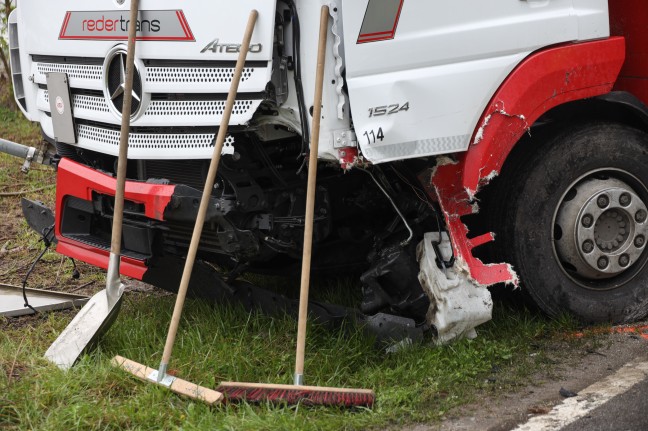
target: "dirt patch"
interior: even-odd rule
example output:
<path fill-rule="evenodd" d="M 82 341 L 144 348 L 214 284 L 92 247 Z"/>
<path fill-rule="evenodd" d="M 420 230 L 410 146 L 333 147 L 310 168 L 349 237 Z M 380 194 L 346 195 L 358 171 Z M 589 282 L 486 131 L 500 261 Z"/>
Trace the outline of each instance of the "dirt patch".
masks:
<path fill-rule="evenodd" d="M 0 197 L 0 261 L 0 282 L 15 285 L 21 285 L 24 278 L 33 261 L 43 249 L 43 244 L 39 239 L 39 235 L 29 229 L 22 215 L 20 202 L 21 195 Z M 0 191 L 4 193 L 11 193 L 34 189 L 45 186 L 53 186 L 55 182 L 55 175 L 52 169 L 39 167 L 25 175 L 19 171 L 23 161 L 3 154 L 0 158 L 0 168 L 2 172 L 0 184 Z M 30 275 L 29 286 L 44 289 L 61 288 L 62 291 L 68 291 L 90 280 L 73 279 L 73 266 L 70 262 L 66 262 L 53 252 L 48 252 Z M 54 200 L 54 188 L 43 191 L 28 193 L 25 197 L 42 201 L 51 206 Z M 81 273 L 89 276 L 95 273 L 93 269 L 84 265 L 79 265 Z"/>
<path fill-rule="evenodd" d="M 507 431 L 536 415 L 545 414 L 564 399 L 560 394 L 561 388 L 577 393 L 602 378 L 613 373 L 625 364 L 637 358 L 648 359 L 648 341 L 635 334 L 598 335 L 583 339 L 579 344 L 569 338 L 546 349 L 546 366 L 528 379 L 529 383 L 499 395 L 493 395 L 485 391 L 476 397 L 481 401 L 451 411 L 441 424 L 429 425 L 418 425 L 406 429 L 410 431 L 457 431 L 470 430 Z M 498 378 L 496 374 L 489 378 L 489 384 L 498 385 Z"/>
<path fill-rule="evenodd" d="M 19 380 L 22 376 L 24 374 L 28 371 L 29 367 L 25 365 L 21 364 L 13 364 L 13 366 L 8 369 L 7 369 L 6 373 L 8 380 L 8 382 L 14 382 Z"/>
<path fill-rule="evenodd" d="M 35 315 L 27 315 L 16 317 L 10 317 L 0 318 L 0 331 L 7 331 L 21 329 L 34 329 L 41 325 L 43 321 L 47 319 L 47 313 L 40 313 Z M 71 312 L 64 310 L 60 313 L 66 313 Z"/>

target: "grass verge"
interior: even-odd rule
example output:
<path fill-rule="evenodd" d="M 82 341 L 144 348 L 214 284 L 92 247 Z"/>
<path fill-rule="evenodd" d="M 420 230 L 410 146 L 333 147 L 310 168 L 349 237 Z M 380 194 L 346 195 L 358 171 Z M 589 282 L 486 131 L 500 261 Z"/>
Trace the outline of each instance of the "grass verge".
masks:
<path fill-rule="evenodd" d="M 0 282 L 17 285 L 22 283 L 26 270 L 43 247 L 40 237 L 29 228 L 22 215 L 20 202 L 22 197 L 42 201 L 53 209 L 55 197 L 55 171 L 50 167 L 33 164 L 27 175 L 19 171 L 24 161 L 0 152 Z M 67 290 L 76 288 L 92 279 L 103 280 L 103 272 L 84 264 L 80 264 L 79 268 L 83 276 L 83 280 L 76 280 L 72 278 L 73 267 L 71 261 L 52 251 L 48 251 L 30 278 L 28 285 L 45 289 L 60 288 Z M 40 129 L 24 119 L 20 112 L 0 106 L 0 137 L 6 139 L 29 145 L 40 145 Z"/>
<path fill-rule="evenodd" d="M 152 297 L 135 294 L 128 297 L 117 323 L 102 340 L 98 348 L 67 374 L 42 359 L 42 354 L 69 321 L 73 313 L 57 313 L 3 321 L 0 336 L 0 385 L 6 388 L 0 396 L 0 423 L 11 429 L 176 429 L 366 429 L 440 420 L 452 408 L 475 400 L 475 396 L 484 391 L 497 393 L 526 382 L 526 377 L 542 365 L 542 355 L 529 355 L 541 350 L 564 330 L 564 324 L 550 322 L 527 311 L 498 306 L 494 320 L 482 328 L 476 340 L 464 340 L 442 348 L 423 343 L 387 356 L 358 330 L 327 331 L 316 325 L 310 326 L 306 366 L 307 383 L 328 386 L 367 387 L 377 390 L 377 402 L 373 410 L 344 410 L 333 408 L 307 408 L 302 406 L 242 405 L 211 408 L 191 400 L 181 398 L 155 385 L 140 382 L 108 364 L 116 353 L 154 368 L 158 365 L 174 297 Z M 185 379 L 212 388 L 223 380 L 290 383 L 292 376 L 295 322 L 289 318 L 278 319 L 223 306 L 215 308 L 196 301 L 188 301 L 171 366 Z"/>

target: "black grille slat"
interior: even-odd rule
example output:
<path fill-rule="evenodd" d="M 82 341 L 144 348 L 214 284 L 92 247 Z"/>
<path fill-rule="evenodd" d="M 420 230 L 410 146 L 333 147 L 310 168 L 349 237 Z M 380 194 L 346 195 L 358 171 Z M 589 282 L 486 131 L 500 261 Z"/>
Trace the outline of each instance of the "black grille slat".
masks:
<path fill-rule="evenodd" d="M 146 178 L 166 179 L 175 184 L 183 184 L 202 191 L 204 187 L 208 166 L 208 162 L 203 160 L 188 160 L 180 161 L 158 160 L 150 160 L 144 162 Z"/>
<path fill-rule="evenodd" d="M 110 250 L 111 246 L 110 241 L 96 236 L 91 235 L 79 234 L 65 234 L 64 237 L 104 250 Z M 129 257 L 135 259 L 140 260 L 144 260 L 151 257 L 149 255 L 145 255 L 131 250 L 123 249 L 122 248 L 121 255 Z"/>
<path fill-rule="evenodd" d="M 88 65 L 101 66 L 104 62 L 104 58 L 100 57 L 95 58 L 91 57 L 58 56 L 44 55 L 32 55 L 32 61 L 40 63 L 67 64 Z"/>
<path fill-rule="evenodd" d="M 193 227 L 188 225 L 181 225 L 173 223 L 167 223 L 165 227 L 169 228 L 163 232 L 163 241 L 165 245 L 171 246 L 183 249 L 189 248 L 191 238 L 193 231 Z M 223 252 L 217 232 L 206 229 L 202 233 L 198 251 L 204 252 L 219 253 Z"/>
<path fill-rule="evenodd" d="M 148 67 L 167 67 L 171 68 L 176 67 L 192 67 L 215 68 L 229 68 L 234 69 L 236 66 L 236 61 L 218 60 L 179 60 L 157 59 L 147 59 L 142 62 Z M 253 61 L 247 60 L 244 65 L 245 68 L 268 68 L 268 61 Z"/>

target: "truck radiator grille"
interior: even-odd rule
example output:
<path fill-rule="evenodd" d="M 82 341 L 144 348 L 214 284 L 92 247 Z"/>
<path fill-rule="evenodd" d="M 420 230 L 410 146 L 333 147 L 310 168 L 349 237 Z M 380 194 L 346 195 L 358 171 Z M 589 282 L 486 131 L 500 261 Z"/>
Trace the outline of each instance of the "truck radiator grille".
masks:
<path fill-rule="evenodd" d="M 203 190 L 207 172 L 209 166 L 207 161 L 201 160 L 168 161 L 162 160 L 149 160 L 144 162 L 145 176 L 148 178 L 165 179 L 169 180 L 172 184 L 183 184 L 199 190 Z"/>
<path fill-rule="evenodd" d="M 189 225 L 184 225 L 173 223 L 167 223 L 169 230 L 163 233 L 163 241 L 166 246 L 176 247 L 182 249 L 188 249 L 190 244 L 193 230 L 193 226 Z M 201 252 L 222 253 L 222 248 L 217 233 L 206 228 L 202 233 L 199 245 L 199 251 Z"/>
<path fill-rule="evenodd" d="M 92 96 L 75 94 L 73 97 L 73 107 L 75 111 L 79 109 L 102 112 L 108 113 L 110 110 L 104 98 L 96 97 Z M 43 94 L 43 98 L 46 105 L 49 106 L 49 95 L 47 90 L 44 90 Z"/>
<path fill-rule="evenodd" d="M 69 78 L 80 79 L 91 79 L 102 80 L 102 66 L 92 65 L 57 64 L 51 63 L 37 63 L 37 70 L 39 74 L 44 76 L 48 73 L 52 72 L 61 73 L 67 73 Z"/>
<path fill-rule="evenodd" d="M 224 101 L 152 101 L 144 116 L 173 115 L 205 115 L 213 117 L 222 115 L 224 111 L 226 102 Z M 247 113 L 255 104 L 253 100 L 240 100 L 236 101 L 232 113 L 234 115 L 242 115 Z"/>
<path fill-rule="evenodd" d="M 182 158 L 182 152 L 179 153 L 174 150 L 189 150 L 185 152 L 188 153 L 192 150 L 213 147 L 214 133 L 177 133 L 171 134 L 157 133 L 131 133 L 129 141 L 129 150 L 146 149 L 152 149 L 161 151 L 172 150 L 177 158 Z M 79 124 L 77 129 L 78 135 L 78 140 L 80 145 L 85 144 L 85 148 L 90 148 L 91 145 L 96 143 L 103 144 L 103 150 L 107 145 L 118 148 L 120 139 L 120 131 L 91 125 Z M 233 154 L 234 148 L 234 136 L 228 135 L 225 141 L 223 150 L 223 154 Z"/>
<path fill-rule="evenodd" d="M 144 66 L 140 72 L 144 81 L 145 91 L 155 92 L 159 91 L 180 92 L 185 91 L 196 92 L 213 91 L 216 84 L 219 92 L 226 93 L 234 75 L 234 65 L 229 66 L 219 65 L 209 61 L 188 61 L 181 64 L 160 65 L 151 60 L 143 60 Z M 35 84 L 46 84 L 46 73 L 55 72 L 67 73 L 70 78 L 70 83 L 73 88 L 82 88 L 103 89 L 103 58 L 85 58 L 41 56 L 33 56 L 34 61 L 32 70 Z M 268 68 L 268 62 L 252 62 L 244 68 L 241 80 L 243 92 L 250 91 L 245 89 L 245 84 L 256 86 L 256 91 L 260 91 L 265 87 Z"/>
<path fill-rule="evenodd" d="M 138 61 L 142 82 L 141 109 L 133 119 L 130 139 L 129 158 L 141 160 L 171 160 L 208 159 L 212 156 L 214 134 L 221 122 L 231 81 L 234 75 L 235 61 L 156 59 L 142 59 Z M 37 87 L 36 106 L 39 111 L 49 117 L 51 109 L 45 74 L 54 72 L 68 73 L 71 98 L 78 147 L 110 155 L 117 155 L 120 136 L 119 128 L 121 120 L 118 110 L 106 95 L 104 71 L 104 57 L 76 57 L 33 55 L 30 72 Z M 229 122 L 230 128 L 248 125 L 267 96 L 267 86 L 272 72 L 269 61 L 250 61 L 245 64 L 240 90 Z M 54 132 L 51 121 L 44 120 L 42 124 L 44 133 L 53 139 Z M 229 136 L 222 154 L 234 154 L 234 138 Z"/>
<path fill-rule="evenodd" d="M 216 68 L 206 67 L 202 68 L 180 67 L 147 67 L 146 82 L 166 83 L 181 82 L 224 83 L 230 83 L 234 76 L 234 69 L 230 68 Z M 241 78 L 241 82 L 245 82 L 251 77 L 254 72 L 254 68 L 244 68 Z"/>
<path fill-rule="evenodd" d="M 145 118 L 158 118 L 162 116 L 190 116 L 194 122 L 200 117 L 211 124 L 215 124 L 217 116 L 222 116 L 226 102 L 221 100 L 153 100 L 149 104 L 143 116 Z M 87 117 L 93 113 L 109 113 L 110 109 L 104 97 L 93 96 L 78 94 L 73 94 L 73 106 L 77 117 L 82 113 L 79 110 L 87 111 L 83 117 Z M 248 114 L 251 110 L 256 108 L 257 103 L 252 100 L 237 100 L 232 111 L 232 116 L 238 116 Z M 43 110 L 49 113 L 49 95 L 47 90 L 43 90 Z"/>

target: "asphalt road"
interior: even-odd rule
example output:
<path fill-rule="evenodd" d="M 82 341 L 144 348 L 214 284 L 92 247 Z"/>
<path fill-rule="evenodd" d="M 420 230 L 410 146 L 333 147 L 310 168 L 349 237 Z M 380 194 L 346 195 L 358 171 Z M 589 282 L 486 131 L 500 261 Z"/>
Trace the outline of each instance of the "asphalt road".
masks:
<path fill-rule="evenodd" d="M 407 431 L 559 431 L 563 430 L 574 431 L 606 430 L 623 431 L 648 431 L 648 336 L 648 331 L 638 334 L 621 330 L 615 333 L 582 343 L 560 342 L 546 352 L 548 367 L 531 376 L 528 383 L 513 391 L 487 396 L 472 404 L 461 407 L 440 424 L 411 426 Z M 573 392 L 578 396 L 565 398 L 561 394 L 561 389 Z M 637 326 L 643 328 L 647 322 Z"/>
<path fill-rule="evenodd" d="M 648 430 L 648 378 L 633 387 L 623 394 L 619 395 L 600 407 L 594 410 L 590 414 L 563 428 L 562 431 L 644 431 Z"/>
<path fill-rule="evenodd" d="M 648 416 L 645 411 L 648 404 L 648 362 L 635 360 L 625 364 L 615 372 L 595 382 L 578 393 L 569 396 L 544 415 L 539 415 L 516 427 L 516 431 L 648 431 Z"/>

